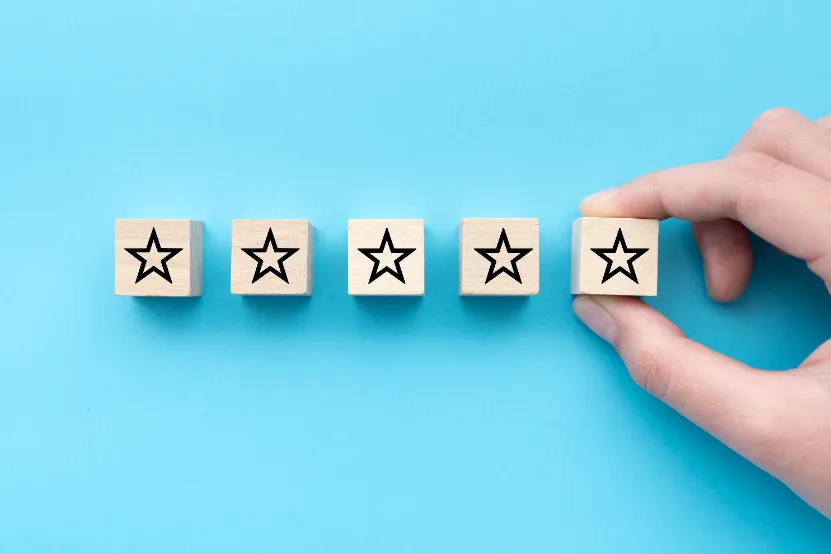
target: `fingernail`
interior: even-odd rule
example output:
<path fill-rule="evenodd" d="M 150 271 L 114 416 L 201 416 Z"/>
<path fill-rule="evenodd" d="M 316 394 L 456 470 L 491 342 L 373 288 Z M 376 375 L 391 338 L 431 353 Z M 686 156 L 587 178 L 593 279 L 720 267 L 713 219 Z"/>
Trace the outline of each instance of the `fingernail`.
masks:
<path fill-rule="evenodd" d="M 598 302 L 587 296 L 578 296 L 573 303 L 573 310 L 575 314 L 586 326 L 603 339 L 610 343 L 614 342 L 617 331 L 617 326 L 614 320 L 607 310 L 601 306 Z"/>
<path fill-rule="evenodd" d="M 604 203 L 608 203 L 609 200 L 613 195 L 616 189 L 613 188 L 599 191 L 585 198 L 581 203 L 581 209 L 588 207 L 591 209 L 602 206 Z"/>

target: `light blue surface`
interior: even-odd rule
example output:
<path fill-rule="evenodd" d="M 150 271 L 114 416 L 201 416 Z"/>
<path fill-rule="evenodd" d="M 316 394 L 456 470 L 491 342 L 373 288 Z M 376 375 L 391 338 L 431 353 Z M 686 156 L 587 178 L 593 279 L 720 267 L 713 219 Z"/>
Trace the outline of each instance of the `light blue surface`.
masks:
<path fill-rule="evenodd" d="M 573 319 L 567 287 L 571 224 L 582 196 L 653 169 L 722 156 L 759 112 L 785 104 L 816 118 L 831 109 L 830 3 L 823 0 L 618 0 L 482 2 L 473 0 L 220 2 L 216 1 L 45 2 L 14 0 L 0 4 L 0 253 L 0 553 L 526 553 L 530 552 L 717 553 L 829 552 L 831 525 L 779 484 L 634 387 L 614 354 Z M 799 263 L 758 247 L 759 268 L 744 299 L 719 307 L 706 299 L 698 256 L 686 224 L 662 224 L 661 293 L 655 303 L 695 338 L 749 363 L 774 369 L 793 366 L 829 335 L 831 302 L 820 283 Z M 113 220 L 118 217 L 195 218 L 205 221 L 204 296 L 194 301 L 113 297 Z M 541 295 L 528 300 L 460 299 L 457 295 L 457 228 L 460 217 L 539 216 L 541 223 Z M 241 298 L 229 294 L 230 220 L 249 217 L 308 218 L 316 225 L 316 290 L 310 299 Z M 351 217 L 423 217 L 426 221 L 426 295 L 422 300 L 356 299 L 346 295 L 346 220 Z"/>

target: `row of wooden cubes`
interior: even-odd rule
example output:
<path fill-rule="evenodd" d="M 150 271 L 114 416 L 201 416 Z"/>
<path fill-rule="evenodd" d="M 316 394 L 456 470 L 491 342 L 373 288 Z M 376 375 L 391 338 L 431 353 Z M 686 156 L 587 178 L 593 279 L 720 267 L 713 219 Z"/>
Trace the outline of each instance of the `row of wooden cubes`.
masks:
<path fill-rule="evenodd" d="M 115 223 L 115 294 L 127 296 L 199 296 L 202 292 L 202 225 L 200 221 L 179 220 L 118 219 Z M 606 294 L 649 296 L 657 294 L 658 221 L 614 218 L 580 218 L 573 223 L 571 293 Z M 234 220 L 232 224 L 231 293 L 247 295 L 308 295 L 312 293 L 314 229 L 307 220 Z M 538 294 L 540 267 L 538 219 L 462 219 L 459 233 L 460 295 L 525 296 Z M 348 220 L 348 289 L 350 295 L 424 295 L 424 220 Z"/>

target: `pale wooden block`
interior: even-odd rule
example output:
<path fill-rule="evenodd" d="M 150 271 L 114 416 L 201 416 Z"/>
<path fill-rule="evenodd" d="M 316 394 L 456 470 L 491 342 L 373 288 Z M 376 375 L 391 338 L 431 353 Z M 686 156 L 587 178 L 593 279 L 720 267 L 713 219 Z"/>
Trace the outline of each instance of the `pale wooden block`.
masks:
<path fill-rule="evenodd" d="M 424 295 L 424 220 L 348 220 L 348 290 L 350 295 Z"/>
<path fill-rule="evenodd" d="M 307 220 L 232 220 L 231 290 L 233 294 L 250 295 L 310 295 L 312 291 L 313 239 L 313 227 Z"/>
<path fill-rule="evenodd" d="M 193 220 L 117 219 L 115 223 L 115 294 L 121 296 L 202 296 L 202 222 Z"/>
<path fill-rule="evenodd" d="M 519 296 L 536 295 L 539 291 L 539 223 L 537 219 L 528 218 L 516 219 L 475 219 L 467 218 L 462 220 L 460 227 L 460 295 Z"/>
<path fill-rule="evenodd" d="M 657 296 L 658 264 L 658 220 L 584 217 L 573 222 L 571 274 L 571 294 L 619 295 L 634 296 Z"/>

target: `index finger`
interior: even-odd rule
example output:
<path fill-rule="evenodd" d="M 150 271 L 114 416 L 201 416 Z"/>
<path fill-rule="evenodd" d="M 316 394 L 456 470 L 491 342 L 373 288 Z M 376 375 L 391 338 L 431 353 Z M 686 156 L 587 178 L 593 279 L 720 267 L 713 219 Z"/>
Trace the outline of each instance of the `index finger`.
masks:
<path fill-rule="evenodd" d="M 650 173 L 618 188 L 600 192 L 582 201 L 581 211 L 584 216 L 659 219 L 674 217 L 693 222 L 705 222 L 725 218 L 739 221 L 750 230 L 779 249 L 806 261 L 828 283 L 831 279 L 831 184 L 823 179 L 762 154 L 746 153 L 720 160 Z"/>

